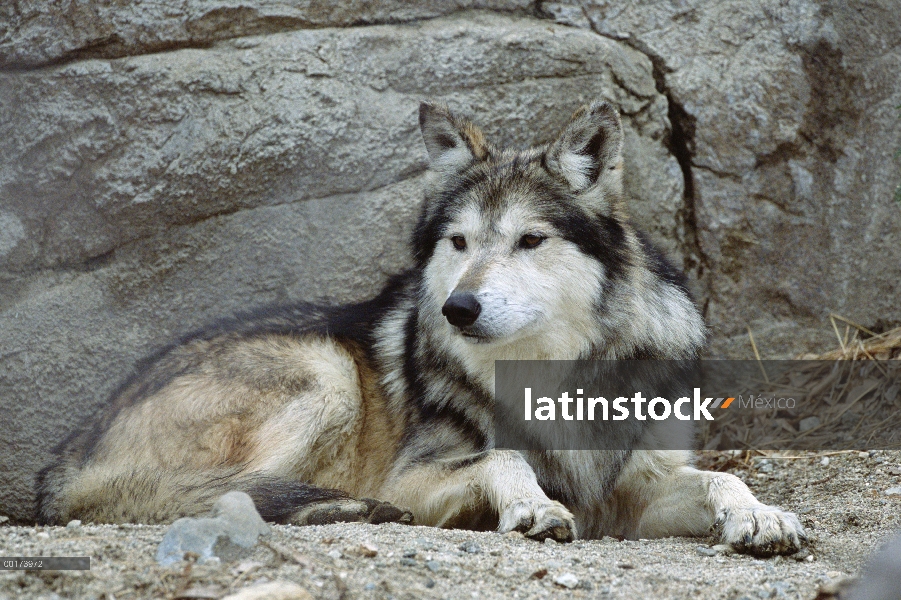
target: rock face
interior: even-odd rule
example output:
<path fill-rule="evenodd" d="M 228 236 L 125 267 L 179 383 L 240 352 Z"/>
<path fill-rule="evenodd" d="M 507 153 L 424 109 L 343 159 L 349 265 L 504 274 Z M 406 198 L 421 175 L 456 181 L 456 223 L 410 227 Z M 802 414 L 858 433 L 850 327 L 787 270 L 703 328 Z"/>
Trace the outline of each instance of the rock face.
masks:
<path fill-rule="evenodd" d="M 690 176 L 687 203 L 697 276 L 702 280 L 715 352 L 746 357 L 748 346 L 746 325 L 752 325 L 759 345 L 771 355 L 793 354 L 836 342 L 826 318 L 832 311 L 869 326 L 896 324 L 901 320 L 901 207 L 892 197 L 901 180 L 901 161 L 892 157 L 901 146 L 901 49 L 901 17 L 891 1 L 869 3 L 798 0 L 725 1 L 712 4 L 694 0 L 667 2 L 650 0 L 628 3 L 586 0 L 577 8 L 595 32 L 640 50 L 654 61 L 659 86 L 669 97 L 677 137 L 673 147 Z"/>
<path fill-rule="evenodd" d="M 22 1 L 0 5 L 0 397 L 2 448 L 14 448 L 0 477 L 0 512 L 27 523 L 33 516 L 33 477 L 57 442 L 102 404 L 138 361 L 216 317 L 268 303 L 302 300 L 350 301 L 368 296 L 406 262 L 406 238 L 418 209 L 425 156 L 415 116 L 421 98 L 436 97 L 477 121 L 497 143 L 521 145 L 548 141 L 580 103 L 603 97 L 621 107 L 626 128 L 627 185 L 635 218 L 694 279 L 693 286 L 713 328 L 713 353 L 746 357 L 745 326 L 750 322 L 765 356 L 786 355 L 835 338 L 823 319 L 832 310 L 870 327 L 901 320 L 897 283 L 901 277 L 901 208 L 890 198 L 901 177 L 894 150 L 901 145 L 901 124 L 894 106 L 901 104 L 901 21 L 889 2 L 847 9 L 842 3 L 746 2 L 535 3 L 518 0 L 409 1 L 195 0 L 169 5 L 108 0 L 78 3 Z"/>

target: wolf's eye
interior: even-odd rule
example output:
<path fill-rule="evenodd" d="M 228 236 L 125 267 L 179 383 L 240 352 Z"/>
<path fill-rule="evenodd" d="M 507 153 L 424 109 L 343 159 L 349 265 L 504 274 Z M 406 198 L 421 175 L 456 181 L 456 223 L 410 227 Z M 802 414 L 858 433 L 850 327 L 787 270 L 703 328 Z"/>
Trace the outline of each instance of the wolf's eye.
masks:
<path fill-rule="evenodd" d="M 456 235 L 451 237 L 452 244 L 456 250 L 461 251 L 466 248 L 466 239 L 462 236 Z"/>
<path fill-rule="evenodd" d="M 534 234 L 527 234 L 522 237 L 519 244 L 520 247 L 526 249 L 533 249 L 537 247 L 547 238 L 542 236 Z"/>

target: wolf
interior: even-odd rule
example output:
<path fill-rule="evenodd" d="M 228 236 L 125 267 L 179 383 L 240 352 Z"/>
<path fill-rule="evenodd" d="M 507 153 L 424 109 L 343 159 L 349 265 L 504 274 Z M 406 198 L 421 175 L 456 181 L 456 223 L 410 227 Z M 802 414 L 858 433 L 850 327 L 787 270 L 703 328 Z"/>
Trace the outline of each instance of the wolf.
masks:
<path fill-rule="evenodd" d="M 418 115 L 429 160 L 422 210 L 412 236 L 412 267 L 391 279 L 381 293 L 366 302 L 344 306 L 297 305 L 265 309 L 219 322 L 167 349 L 140 367 L 90 424 L 62 443 L 38 480 L 39 522 L 64 523 L 69 520 L 158 523 L 206 512 L 220 495 L 229 490 L 246 491 L 266 520 L 301 525 L 341 521 L 400 522 L 522 533 L 530 539 L 566 541 L 607 535 L 634 538 L 716 535 L 739 550 L 760 555 L 796 552 L 807 537 L 796 515 L 759 502 L 737 476 L 694 469 L 691 452 L 630 449 L 597 451 L 513 450 L 494 447 L 494 361 L 533 359 L 692 359 L 702 352 L 708 332 L 686 287 L 685 277 L 659 254 L 628 218 L 623 182 L 623 129 L 618 110 L 604 101 L 580 107 L 553 142 L 523 150 L 502 149 L 490 143 L 476 126 L 437 102 L 423 102 Z"/>

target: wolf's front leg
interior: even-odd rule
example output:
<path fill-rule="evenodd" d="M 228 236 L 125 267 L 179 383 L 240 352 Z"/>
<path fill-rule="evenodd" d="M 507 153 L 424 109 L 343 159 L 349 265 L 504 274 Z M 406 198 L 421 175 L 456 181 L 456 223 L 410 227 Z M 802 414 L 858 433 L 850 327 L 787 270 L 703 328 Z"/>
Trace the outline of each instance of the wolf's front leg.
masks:
<path fill-rule="evenodd" d="M 740 479 L 732 474 L 702 471 L 686 466 L 679 466 L 664 477 L 642 485 L 645 496 L 650 500 L 640 519 L 638 534 L 642 537 L 660 537 L 672 535 L 703 535 L 712 528 L 719 534 L 721 543 L 729 544 L 740 552 L 763 556 L 795 553 L 807 538 L 803 527 L 795 514 L 760 502 Z"/>
<path fill-rule="evenodd" d="M 534 471 L 519 452 L 508 450 L 491 450 L 461 458 L 430 460 L 426 462 L 413 462 L 398 468 L 383 489 L 384 497 L 411 509 L 416 523 L 435 526 L 450 526 L 462 515 L 475 512 L 497 514 L 499 532 L 520 531 L 528 537 L 539 540 L 550 538 L 560 541 L 572 541 L 576 536 L 574 517 L 563 505 L 548 498 L 538 484 Z"/>

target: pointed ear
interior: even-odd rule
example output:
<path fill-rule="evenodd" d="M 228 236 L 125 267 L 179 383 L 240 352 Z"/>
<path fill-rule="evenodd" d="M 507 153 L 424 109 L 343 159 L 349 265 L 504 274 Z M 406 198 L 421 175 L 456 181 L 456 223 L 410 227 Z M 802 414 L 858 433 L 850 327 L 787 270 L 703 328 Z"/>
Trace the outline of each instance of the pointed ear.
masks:
<path fill-rule="evenodd" d="M 596 102 L 588 106 L 583 106 L 575 112 L 569 124 L 546 152 L 546 163 L 548 170 L 563 177 L 576 192 L 583 192 L 593 187 L 604 178 L 605 171 L 615 170 L 620 165 L 623 142 L 623 131 L 618 111 L 611 104 L 604 102 Z"/>
<path fill-rule="evenodd" d="M 454 171 L 461 170 L 475 161 L 482 161 L 490 155 L 490 148 L 481 131 L 467 120 L 457 117 L 450 112 L 446 105 L 435 103 L 421 102 L 419 112 L 420 127 L 430 159 L 430 166 L 433 170 L 446 171 Z"/>

